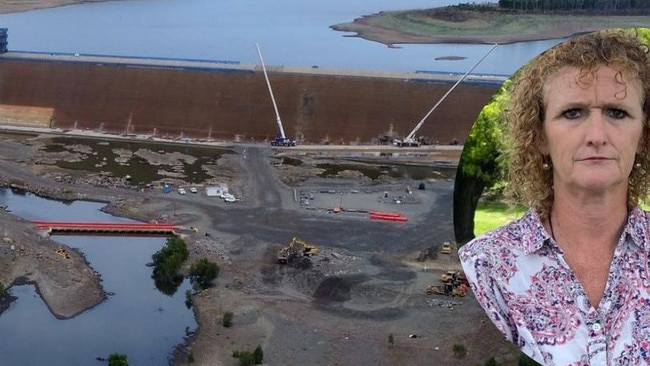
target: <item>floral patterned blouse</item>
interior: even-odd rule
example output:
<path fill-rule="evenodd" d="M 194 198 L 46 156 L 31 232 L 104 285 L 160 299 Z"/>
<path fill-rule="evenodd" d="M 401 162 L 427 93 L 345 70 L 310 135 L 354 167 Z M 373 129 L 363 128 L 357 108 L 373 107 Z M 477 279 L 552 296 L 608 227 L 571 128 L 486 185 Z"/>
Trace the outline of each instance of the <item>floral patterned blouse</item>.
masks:
<path fill-rule="evenodd" d="M 627 223 L 617 245 L 603 297 L 597 307 L 592 306 L 576 277 L 563 258 L 563 253 L 542 225 L 538 214 L 532 209 L 522 217 L 503 227 L 475 239 L 458 250 L 462 265 L 477 300 L 501 332 L 525 353 L 541 364 L 550 366 L 557 365 L 650 365 L 650 232 L 648 228 L 649 213 L 637 208 L 630 212 Z"/>

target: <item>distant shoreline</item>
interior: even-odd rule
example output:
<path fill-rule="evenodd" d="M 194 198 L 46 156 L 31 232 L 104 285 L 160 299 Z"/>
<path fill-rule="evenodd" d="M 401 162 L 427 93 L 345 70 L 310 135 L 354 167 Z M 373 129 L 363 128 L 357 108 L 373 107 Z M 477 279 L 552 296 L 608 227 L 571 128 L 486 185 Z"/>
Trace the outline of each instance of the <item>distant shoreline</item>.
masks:
<path fill-rule="evenodd" d="M 432 44 L 436 43 L 499 44 L 567 38 L 579 34 L 612 28 L 647 27 L 650 23 L 650 15 L 614 16 L 592 15 L 542 14 L 511 13 L 496 11 L 477 11 L 447 7 L 423 10 L 381 12 L 356 19 L 352 22 L 333 25 L 332 29 L 339 31 L 357 33 L 351 36 L 381 43 L 391 47 L 400 44 Z M 571 17 L 571 21 L 567 21 L 567 17 Z"/>
<path fill-rule="evenodd" d="M 115 1 L 122 1 L 120 0 L 32 0 L 16 1 L 0 0 L 0 14 L 7 14 L 41 9 L 58 7 L 77 4 L 98 2 Z"/>

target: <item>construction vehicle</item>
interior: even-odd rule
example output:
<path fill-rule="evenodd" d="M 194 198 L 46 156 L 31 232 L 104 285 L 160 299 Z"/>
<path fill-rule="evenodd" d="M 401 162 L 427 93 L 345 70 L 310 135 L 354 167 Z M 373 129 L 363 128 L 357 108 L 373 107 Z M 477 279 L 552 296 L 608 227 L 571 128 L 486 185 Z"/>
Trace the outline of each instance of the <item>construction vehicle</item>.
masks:
<path fill-rule="evenodd" d="M 66 249 L 57 249 L 56 252 L 58 255 L 65 259 L 70 259 L 70 256 Z"/>
<path fill-rule="evenodd" d="M 443 254 L 450 254 L 451 252 L 451 243 L 449 242 L 444 242 L 441 247 L 441 248 L 440 252 Z"/>
<path fill-rule="evenodd" d="M 425 293 L 428 295 L 436 294 L 449 296 L 462 297 L 466 296 L 469 291 L 468 285 L 464 284 L 460 284 L 454 287 L 453 284 L 446 284 L 444 285 L 430 285 L 425 288 Z"/>
<path fill-rule="evenodd" d="M 318 254 L 320 250 L 317 246 L 308 243 L 303 240 L 294 236 L 287 246 L 282 247 L 278 252 L 277 257 L 278 263 L 283 264 L 287 264 L 303 257 L 311 257 Z"/>
<path fill-rule="evenodd" d="M 262 56 L 259 44 L 256 44 L 257 49 L 259 57 L 262 67 L 267 86 L 270 94 L 276 117 L 276 121 L 279 131 L 277 136 L 271 142 L 271 146 L 280 146 L 289 147 L 296 146 L 296 141 L 289 138 L 285 135 L 285 133 L 280 116 L 271 85 L 269 80 L 264 62 Z"/>
<path fill-rule="evenodd" d="M 450 281 L 455 282 L 468 284 L 467 278 L 466 278 L 465 274 L 461 271 L 455 271 L 451 270 L 441 275 L 441 279 L 440 277 L 441 282 L 446 283 Z"/>
<path fill-rule="evenodd" d="M 457 81 L 425 115 L 417 124 L 413 130 L 403 139 L 397 139 L 393 140 L 393 145 L 400 147 L 420 147 L 420 141 L 416 137 L 417 133 L 424 123 L 425 121 L 433 112 L 446 98 L 479 64 L 499 45 L 495 43 L 486 53 L 483 57 L 482 57 Z"/>
<path fill-rule="evenodd" d="M 442 285 L 430 285 L 425 288 L 425 293 L 430 295 L 433 294 L 440 294 L 450 296 L 465 296 L 469 290 L 469 284 L 466 277 L 462 271 L 448 271 L 441 276 Z"/>

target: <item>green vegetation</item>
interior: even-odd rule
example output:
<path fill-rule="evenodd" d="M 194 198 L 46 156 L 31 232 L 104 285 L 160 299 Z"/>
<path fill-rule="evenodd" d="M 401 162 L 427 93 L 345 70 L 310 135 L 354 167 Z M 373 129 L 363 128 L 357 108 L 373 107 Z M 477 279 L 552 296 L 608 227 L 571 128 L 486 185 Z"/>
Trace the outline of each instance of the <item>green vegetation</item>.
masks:
<path fill-rule="evenodd" d="M 185 304 L 188 309 L 192 307 L 193 305 L 193 295 L 192 291 L 188 289 L 185 293 Z"/>
<path fill-rule="evenodd" d="M 424 10 L 414 10 L 394 12 L 385 12 L 364 18 L 364 23 L 379 28 L 393 30 L 400 33 L 428 37 L 462 40 L 482 40 L 486 42 L 506 43 L 515 41 L 557 38 L 569 36 L 573 33 L 620 27 L 625 28 L 642 27 L 648 24 L 646 15 L 632 15 L 612 17 L 611 15 L 590 15 L 572 14 L 570 24 L 566 20 L 566 13 L 524 13 L 501 9 L 495 6 L 489 7 L 484 6 L 480 8 L 453 6 Z"/>
<path fill-rule="evenodd" d="M 194 355 L 192 350 L 190 350 L 187 355 L 187 362 L 190 363 L 194 363 L 195 359 L 194 360 Z"/>
<path fill-rule="evenodd" d="M 211 286 L 211 281 L 215 279 L 218 275 L 220 270 L 219 266 L 215 263 L 210 261 L 206 258 L 202 258 L 191 265 L 190 274 L 193 282 L 197 283 L 203 290 Z"/>
<path fill-rule="evenodd" d="M 238 358 L 240 362 L 240 366 L 250 366 L 264 363 L 263 362 L 263 350 L 259 344 L 253 352 L 245 350 L 241 351 L 236 349 L 233 353 L 233 358 Z"/>
<path fill-rule="evenodd" d="M 114 353 L 109 356 L 108 361 L 108 365 L 111 366 L 128 366 L 127 356 L 123 354 Z"/>
<path fill-rule="evenodd" d="M 176 291 L 178 287 L 182 282 L 183 278 L 178 272 L 183 262 L 187 259 L 189 254 L 185 243 L 180 237 L 172 237 L 167 240 L 166 245 L 152 256 L 154 267 L 152 278 L 154 278 L 156 286 L 160 291 L 168 295 L 173 295 Z"/>
<path fill-rule="evenodd" d="M 566 11 L 575 12 L 586 11 L 612 14 L 621 13 L 628 13 L 632 10 L 647 9 L 647 1 L 627 0 L 610 1 L 596 0 L 585 0 L 577 1 L 555 0 L 498 0 L 499 7 L 505 9 L 535 11 Z"/>
<path fill-rule="evenodd" d="M 232 325 L 233 318 L 234 314 L 232 312 L 228 311 L 226 311 L 223 315 L 222 321 L 222 325 L 227 328 L 230 328 Z"/>
<path fill-rule="evenodd" d="M 467 354 L 467 350 L 465 346 L 461 344 L 454 344 L 453 347 L 453 353 L 456 358 L 460 359 L 464 358 Z"/>
<path fill-rule="evenodd" d="M 255 362 L 255 364 L 262 364 L 263 362 L 263 356 L 264 358 L 263 351 L 261 345 L 258 345 L 254 351 L 253 353 Z"/>
<path fill-rule="evenodd" d="M 517 218 L 521 217 L 525 212 L 525 208 L 512 209 L 503 203 L 479 203 L 479 204 L 475 212 L 474 221 L 474 231 L 477 236 L 508 223 Z"/>
<path fill-rule="evenodd" d="M 392 333 L 390 335 L 389 333 L 388 339 L 388 343 L 391 345 L 395 344 L 394 343 L 394 337 Z"/>

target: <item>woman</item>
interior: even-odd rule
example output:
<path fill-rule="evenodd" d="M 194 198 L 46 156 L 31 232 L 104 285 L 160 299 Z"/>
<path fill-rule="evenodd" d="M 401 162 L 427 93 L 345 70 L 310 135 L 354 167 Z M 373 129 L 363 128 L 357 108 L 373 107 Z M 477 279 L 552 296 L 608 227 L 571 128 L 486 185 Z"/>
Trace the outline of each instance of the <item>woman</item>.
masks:
<path fill-rule="evenodd" d="M 512 84 L 510 106 L 506 114 L 510 137 L 509 196 L 530 208 L 522 218 L 473 240 L 459 251 L 462 264 L 477 300 L 504 335 L 533 359 L 545 365 L 650 365 L 650 215 L 637 206 L 650 192 L 650 180 L 645 174 L 650 165 L 648 122 L 650 113 L 650 61 L 647 48 L 631 32 L 607 31 L 580 36 L 550 49 L 529 63 Z"/>

